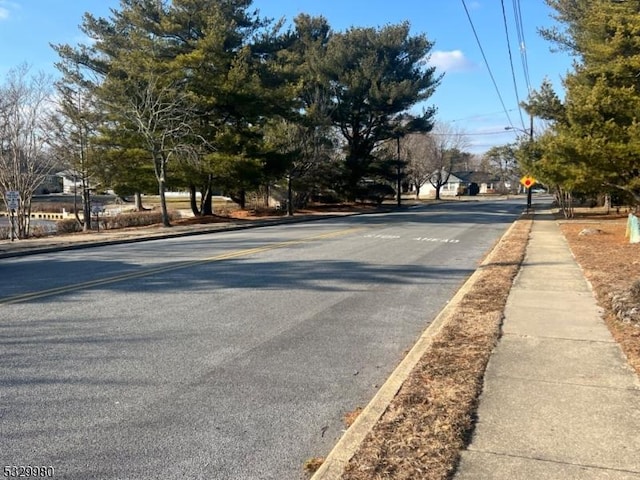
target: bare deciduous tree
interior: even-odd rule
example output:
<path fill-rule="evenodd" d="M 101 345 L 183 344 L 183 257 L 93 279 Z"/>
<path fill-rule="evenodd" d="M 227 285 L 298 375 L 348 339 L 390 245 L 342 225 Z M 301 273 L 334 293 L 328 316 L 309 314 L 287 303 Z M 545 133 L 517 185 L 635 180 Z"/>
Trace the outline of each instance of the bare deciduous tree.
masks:
<path fill-rule="evenodd" d="M 425 184 L 430 178 L 433 173 L 431 162 L 429 160 L 431 148 L 431 139 L 427 133 L 416 133 L 405 136 L 401 141 L 401 156 L 406 162 L 406 177 L 409 183 L 415 187 L 416 198 L 419 198 L 421 186 Z"/>
<path fill-rule="evenodd" d="M 511 191 L 515 192 L 520 186 L 518 180 L 521 175 L 516 154 L 517 148 L 516 144 L 508 144 L 490 148 L 484 155 L 483 162 L 485 165 L 485 170 L 498 179 L 498 191 L 501 193 L 508 193 Z"/>
<path fill-rule="evenodd" d="M 315 126 L 310 127 L 302 124 L 296 124 L 285 120 L 281 120 L 273 123 L 267 131 L 265 138 L 291 159 L 285 173 L 287 193 L 286 198 L 286 213 L 290 216 L 294 214 L 295 208 L 304 205 L 307 201 L 318 175 L 326 172 L 325 170 L 335 158 L 337 149 L 336 147 L 338 140 L 327 125 Z"/>
<path fill-rule="evenodd" d="M 8 73 L 4 83 L 0 87 L 0 188 L 6 204 L 6 191 L 19 191 L 20 203 L 17 212 L 17 230 L 18 238 L 25 238 L 29 235 L 32 198 L 36 191 L 53 168 L 53 158 L 48 150 L 48 131 L 47 116 L 51 98 L 52 79 L 42 73 L 31 75 L 29 65 L 21 65 Z"/>
<path fill-rule="evenodd" d="M 434 187 L 436 194 L 436 199 L 440 199 L 440 189 L 448 183 L 451 172 L 469 155 L 464 152 L 469 143 L 464 131 L 449 124 L 443 123 L 436 123 L 432 131 L 425 134 L 418 133 L 407 136 L 403 141 L 403 155 L 407 162 L 407 176 L 416 189 L 416 196 L 420 195 L 420 187 L 428 181 Z"/>
<path fill-rule="evenodd" d="M 142 146 L 152 157 L 158 188 L 164 226 L 171 226 L 165 196 L 167 176 L 167 167 L 171 157 L 181 153 L 186 155 L 191 152 L 191 139 L 193 132 L 191 122 L 194 116 L 194 106 L 188 101 L 187 96 L 175 82 L 163 82 L 160 74 L 148 73 L 145 77 L 129 82 L 117 102 L 110 103 L 103 94 L 103 100 L 112 111 L 118 111 L 119 119 L 112 125 L 118 129 L 129 130 L 138 135 Z"/>
<path fill-rule="evenodd" d="M 51 150 L 58 164 L 67 168 L 74 179 L 74 209 L 77 221 L 83 227 L 83 231 L 89 231 L 91 227 L 91 206 L 90 191 L 95 185 L 91 173 L 91 161 L 95 155 L 91 143 L 92 138 L 95 137 L 96 123 L 96 112 L 93 106 L 93 100 L 86 90 L 76 89 L 63 82 L 57 82 L 58 95 L 57 108 L 50 117 L 51 131 Z M 76 184 L 79 179 L 81 186 L 82 210 L 83 214 L 81 219 L 76 206 L 78 189 Z"/>

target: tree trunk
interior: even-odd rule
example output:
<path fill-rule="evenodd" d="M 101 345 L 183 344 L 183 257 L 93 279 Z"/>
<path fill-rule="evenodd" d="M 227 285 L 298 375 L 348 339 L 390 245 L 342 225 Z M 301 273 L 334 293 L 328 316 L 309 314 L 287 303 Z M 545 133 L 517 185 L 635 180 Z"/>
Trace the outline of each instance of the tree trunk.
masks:
<path fill-rule="evenodd" d="M 24 198 L 21 194 L 20 199 L 18 207 L 15 212 L 14 222 L 14 227 L 16 227 L 16 231 L 18 239 L 24 239 L 28 238 L 30 231 L 31 199 L 25 195 Z"/>
<path fill-rule="evenodd" d="M 84 218 L 83 227 L 83 231 L 87 232 L 91 230 L 91 215 L 90 194 L 89 189 L 87 185 L 86 178 L 85 174 L 83 172 L 82 177 L 82 192 L 83 214 Z"/>
<path fill-rule="evenodd" d="M 440 200 L 440 190 L 441 186 L 439 184 L 435 189 L 435 200 Z"/>
<path fill-rule="evenodd" d="M 192 212 L 194 216 L 200 216 L 201 212 L 199 208 L 198 207 L 196 195 L 197 193 L 195 185 L 189 185 L 190 203 L 190 207 Z"/>
<path fill-rule="evenodd" d="M 160 152 L 156 152 L 154 155 L 154 165 L 155 173 L 158 184 L 158 190 L 160 199 L 162 222 L 164 227 L 171 227 L 171 225 L 167 207 L 166 196 L 165 194 L 166 190 L 166 172 L 167 158 Z"/>
<path fill-rule="evenodd" d="M 201 211 L 201 216 L 212 216 L 214 212 L 213 211 L 213 200 L 212 189 L 210 185 L 209 185 L 202 194 L 203 195 Z"/>
<path fill-rule="evenodd" d="M 292 182 L 291 175 L 287 175 L 287 215 L 289 216 L 293 216 L 294 212 L 293 205 L 293 197 Z"/>
<path fill-rule="evenodd" d="M 246 207 L 246 191 L 247 190 L 243 189 L 239 192 L 239 202 L 238 202 L 241 209 L 244 210 Z"/>
<path fill-rule="evenodd" d="M 171 227 L 167 206 L 165 192 L 165 182 L 164 177 L 158 181 L 159 187 L 159 193 L 161 206 L 162 218 L 163 226 L 167 227 Z"/>
<path fill-rule="evenodd" d="M 136 211 L 143 211 L 144 209 L 142 202 L 142 197 L 140 192 L 135 192 L 134 197 L 134 203 Z"/>
<path fill-rule="evenodd" d="M 75 185 L 75 178 L 74 181 L 74 201 L 73 205 L 74 213 L 76 220 L 79 226 L 83 226 L 83 232 L 84 230 L 84 219 L 80 221 L 79 212 L 78 214 L 77 195 L 77 185 Z"/>

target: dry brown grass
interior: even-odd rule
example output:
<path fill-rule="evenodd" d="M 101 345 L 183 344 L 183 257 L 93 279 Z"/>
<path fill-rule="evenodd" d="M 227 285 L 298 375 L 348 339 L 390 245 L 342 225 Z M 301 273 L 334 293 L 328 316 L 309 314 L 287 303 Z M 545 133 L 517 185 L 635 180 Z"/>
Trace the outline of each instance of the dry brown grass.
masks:
<path fill-rule="evenodd" d="M 463 298 L 459 307 L 442 328 L 385 413 L 348 464 L 343 475 L 344 480 L 403 479 L 446 479 L 455 468 L 459 455 L 471 432 L 486 365 L 500 333 L 504 307 L 514 278 L 523 259 L 531 226 L 531 220 L 520 220 L 493 251 L 490 261 L 481 267 L 479 278 Z"/>
<path fill-rule="evenodd" d="M 346 413 L 343 418 L 344 423 L 347 428 L 349 428 L 355 421 L 361 413 L 362 413 L 363 409 L 362 407 L 358 407 L 352 411 Z"/>
<path fill-rule="evenodd" d="M 439 333 L 392 403 L 346 467 L 342 480 L 409 479 L 448 479 L 455 470 L 459 455 L 471 433 L 486 364 L 499 335 L 504 307 L 514 277 L 524 256 L 531 222 L 521 220 L 494 252 L 490 263 L 482 267 L 481 277 L 463 299 L 460 307 Z M 573 253 L 592 285 L 598 301 L 605 311 L 605 319 L 615 339 L 619 342 L 631 365 L 640 373 L 640 326 L 616 316 L 612 308 L 612 298 L 633 288 L 640 279 L 640 245 L 631 245 L 625 237 L 626 217 L 621 215 L 602 215 L 591 212 L 578 212 L 575 219 L 563 221 L 561 227 Z M 596 235 L 579 235 L 584 228 L 600 230 Z M 629 308 L 640 308 L 637 303 Z"/>
<path fill-rule="evenodd" d="M 304 464 L 304 469 L 307 473 L 312 474 L 318 470 L 323 463 L 325 459 L 321 457 L 315 457 L 308 459 Z"/>
<path fill-rule="evenodd" d="M 614 314 L 612 307 L 612 296 L 622 293 L 630 289 L 633 283 L 640 279 L 640 245 L 631 243 L 625 238 L 626 216 L 598 214 L 594 212 L 579 211 L 573 220 L 562 222 L 562 230 L 576 259 L 593 287 L 598 302 L 605 310 L 605 320 L 612 334 L 625 353 L 630 363 L 640 375 L 640 328 L 632 323 L 626 323 Z M 579 235 L 584 228 L 597 229 L 603 233 L 592 235 Z"/>

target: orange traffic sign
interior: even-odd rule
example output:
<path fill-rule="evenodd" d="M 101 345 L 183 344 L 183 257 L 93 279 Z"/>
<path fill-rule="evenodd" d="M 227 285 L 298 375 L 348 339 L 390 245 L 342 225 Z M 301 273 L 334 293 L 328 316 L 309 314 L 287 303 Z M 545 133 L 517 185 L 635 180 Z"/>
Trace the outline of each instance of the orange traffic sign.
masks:
<path fill-rule="evenodd" d="M 528 175 L 526 175 L 520 179 L 520 183 L 527 188 L 529 188 L 533 186 L 536 182 L 535 178 L 532 177 Z"/>

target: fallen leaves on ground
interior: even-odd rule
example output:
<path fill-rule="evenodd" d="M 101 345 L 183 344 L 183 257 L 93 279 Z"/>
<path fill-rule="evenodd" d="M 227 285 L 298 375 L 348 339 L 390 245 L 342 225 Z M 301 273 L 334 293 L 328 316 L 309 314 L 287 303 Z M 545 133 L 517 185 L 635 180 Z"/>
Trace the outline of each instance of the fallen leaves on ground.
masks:
<path fill-rule="evenodd" d="M 491 353 L 499 337 L 504 308 L 513 280 L 523 259 L 531 226 L 531 220 L 520 220 L 499 243 L 481 267 L 477 280 L 463 298 L 459 306 L 434 338 L 432 343 L 373 430 L 368 435 L 345 469 L 342 480 L 387 479 L 401 480 L 418 478 L 422 480 L 445 479 L 455 468 L 458 458 L 472 428 L 479 395 L 482 388 L 484 371 Z"/>
<path fill-rule="evenodd" d="M 622 318 L 614 313 L 613 300 L 627 295 L 636 282 L 640 281 L 640 244 L 631 244 L 625 236 L 627 216 L 618 215 L 607 215 L 594 211 L 577 211 L 573 220 L 561 222 L 561 228 L 574 255 L 592 286 L 599 304 L 605 311 L 605 320 L 613 336 L 621 346 L 631 366 L 640 374 L 640 326 L 626 321 Z M 626 309 L 640 308 L 640 304 L 633 302 L 634 296 L 630 295 L 626 305 Z M 579 235 L 586 229 L 601 231 L 597 234 L 587 235 Z M 617 309 L 624 311 L 624 306 Z"/>
<path fill-rule="evenodd" d="M 499 334 L 505 302 L 524 255 L 531 225 L 531 221 L 521 220 L 494 251 L 490 262 L 482 267 L 482 276 L 465 296 L 460 307 L 439 333 L 392 403 L 346 467 L 342 480 L 416 479 L 431 480 L 448 478 L 455 469 L 461 449 L 465 446 L 472 428 L 486 365 Z M 614 311 L 615 300 L 624 296 L 628 309 L 640 308 L 635 293 L 640 281 L 640 245 L 632 245 L 625 237 L 626 217 L 619 215 L 603 215 L 588 211 L 571 220 L 561 222 L 562 231 L 577 261 L 583 269 L 605 314 L 605 321 L 633 367 L 640 373 L 640 327 Z"/>

